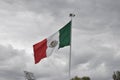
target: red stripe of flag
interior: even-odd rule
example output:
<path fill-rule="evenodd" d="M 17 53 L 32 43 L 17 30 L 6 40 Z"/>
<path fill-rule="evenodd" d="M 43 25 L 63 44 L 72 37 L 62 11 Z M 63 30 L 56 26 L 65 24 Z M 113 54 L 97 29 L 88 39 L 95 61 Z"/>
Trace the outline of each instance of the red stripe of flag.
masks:
<path fill-rule="evenodd" d="M 34 45 L 33 44 L 34 54 L 35 64 L 36 64 L 42 59 L 48 56 L 46 56 L 47 43 L 47 39 L 44 39 L 44 40 Z"/>

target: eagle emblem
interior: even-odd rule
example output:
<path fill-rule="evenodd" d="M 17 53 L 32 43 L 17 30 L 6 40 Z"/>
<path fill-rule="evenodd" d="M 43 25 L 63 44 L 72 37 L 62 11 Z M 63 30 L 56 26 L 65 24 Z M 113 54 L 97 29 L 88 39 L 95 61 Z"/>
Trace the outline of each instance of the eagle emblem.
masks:
<path fill-rule="evenodd" d="M 49 46 L 51 48 L 53 48 L 57 46 L 58 42 L 58 41 L 55 40 L 51 42 Z"/>

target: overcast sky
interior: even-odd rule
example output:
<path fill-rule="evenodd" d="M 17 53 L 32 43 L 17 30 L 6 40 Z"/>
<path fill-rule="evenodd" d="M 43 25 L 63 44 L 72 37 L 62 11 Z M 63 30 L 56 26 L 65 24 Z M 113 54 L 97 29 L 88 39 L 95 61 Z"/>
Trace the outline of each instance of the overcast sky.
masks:
<path fill-rule="evenodd" d="M 0 0 L 0 80 L 24 80 L 24 70 L 27 71 L 33 72 L 37 80 L 67 80 L 68 74 L 68 63 L 69 47 L 64 47 L 66 48 L 59 49 L 57 53 L 54 53 L 48 58 L 43 59 L 40 63 L 34 65 L 33 49 L 33 45 L 38 42 L 51 35 L 62 27 L 69 22 L 70 18 L 69 17 L 69 13 L 75 13 L 76 16 L 73 18 L 72 35 L 72 50 L 71 77 L 77 76 L 81 77 L 85 76 L 89 76 L 93 80 L 112 80 L 112 76 L 113 72 L 120 69 L 120 32 L 120 0 Z"/>

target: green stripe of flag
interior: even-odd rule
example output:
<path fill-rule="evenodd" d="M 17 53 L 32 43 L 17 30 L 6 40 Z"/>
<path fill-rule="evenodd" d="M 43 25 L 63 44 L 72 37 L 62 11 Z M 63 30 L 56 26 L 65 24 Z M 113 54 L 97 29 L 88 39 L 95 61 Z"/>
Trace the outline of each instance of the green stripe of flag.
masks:
<path fill-rule="evenodd" d="M 59 48 L 63 48 L 62 47 L 70 45 L 70 40 L 71 42 L 70 38 L 71 40 L 71 20 L 69 23 L 64 26 L 64 27 L 59 30 L 59 35 L 60 33 L 59 38 L 59 42 L 60 40 L 59 47 Z"/>

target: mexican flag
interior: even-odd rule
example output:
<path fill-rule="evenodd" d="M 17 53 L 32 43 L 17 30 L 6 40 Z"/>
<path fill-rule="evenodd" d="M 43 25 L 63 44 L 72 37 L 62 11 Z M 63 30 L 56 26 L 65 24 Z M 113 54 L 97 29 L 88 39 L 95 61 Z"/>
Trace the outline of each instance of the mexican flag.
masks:
<path fill-rule="evenodd" d="M 34 54 L 35 64 L 36 64 L 42 59 L 51 55 L 53 51 L 54 52 L 56 50 L 57 50 L 66 46 L 69 46 L 71 43 L 71 22 L 72 21 L 68 22 L 65 26 L 55 33 L 49 37 L 39 42 L 34 45 L 33 46 Z"/>

